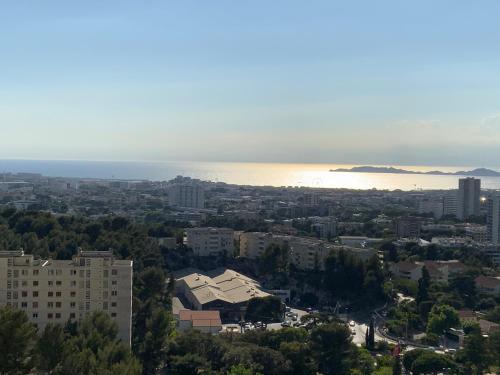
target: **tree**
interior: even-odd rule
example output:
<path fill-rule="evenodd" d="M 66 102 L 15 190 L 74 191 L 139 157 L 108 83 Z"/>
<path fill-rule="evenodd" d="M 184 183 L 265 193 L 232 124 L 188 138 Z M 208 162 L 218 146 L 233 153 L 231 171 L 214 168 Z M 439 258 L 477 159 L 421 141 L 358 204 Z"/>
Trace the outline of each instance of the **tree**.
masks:
<path fill-rule="evenodd" d="M 29 373 L 33 367 L 34 351 L 36 340 L 36 330 L 33 324 L 30 323 L 24 311 L 18 310 L 7 306 L 0 309 L 0 374 L 5 375 L 20 375 Z"/>
<path fill-rule="evenodd" d="M 392 371 L 392 375 L 401 375 L 402 373 L 401 360 L 399 355 L 395 357 L 394 360 Z"/>
<path fill-rule="evenodd" d="M 146 324 L 147 332 L 142 343 L 138 356 L 142 363 L 144 375 L 156 373 L 157 369 L 163 367 L 165 363 L 167 353 L 166 346 L 168 337 L 172 330 L 172 323 L 169 315 L 162 309 L 157 308 L 153 313 L 152 317 L 148 319 Z"/>
<path fill-rule="evenodd" d="M 369 326 L 367 342 L 367 347 L 369 350 L 373 350 L 375 346 L 375 334 L 374 319 L 375 318 L 371 317 Z"/>
<path fill-rule="evenodd" d="M 430 275 L 425 265 L 422 269 L 422 275 L 418 282 L 418 289 L 416 299 L 417 306 L 419 306 L 423 301 L 427 301 L 429 298 L 428 291 L 430 284 Z"/>
<path fill-rule="evenodd" d="M 55 369 L 59 366 L 63 358 L 63 353 L 67 338 L 68 338 L 64 331 L 63 327 L 59 325 L 48 324 L 39 338 L 36 347 L 36 366 L 38 370 L 41 370 L 51 375 Z"/>
<path fill-rule="evenodd" d="M 464 346 L 462 354 L 466 364 L 469 367 L 475 369 L 475 373 L 478 375 L 482 374 L 484 369 L 488 367 L 491 358 L 487 349 L 487 341 L 482 335 L 479 327 L 477 327 L 474 329 L 465 337 Z"/>
<path fill-rule="evenodd" d="M 428 318 L 427 333 L 430 334 L 442 335 L 444 331 L 450 328 L 460 326 L 460 320 L 457 311 L 453 307 L 446 305 L 435 305 L 431 310 Z"/>
<path fill-rule="evenodd" d="M 249 300 L 245 317 L 246 321 L 262 321 L 267 322 L 280 321 L 282 318 L 285 311 L 285 308 L 280 298 L 273 296 L 268 296 L 266 297 L 256 297 Z"/>
<path fill-rule="evenodd" d="M 244 367 L 240 365 L 236 365 L 238 366 L 232 366 L 228 372 L 227 371 L 226 375 L 263 375 L 260 373 L 256 373 L 252 370 Z"/>
<path fill-rule="evenodd" d="M 287 245 L 280 246 L 276 244 L 272 244 L 266 248 L 261 256 L 259 263 L 261 273 L 265 274 L 284 273 L 288 272 L 288 260 L 289 250 Z"/>
<path fill-rule="evenodd" d="M 76 335 L 67 340 L 65 344 L 61 363 L 53 373 L 55 375 L 92 375 L 97 374 L 122 375 L 139 375 L 141 372 L 141 367 L 139 361 L 135 358 L 127 347 L 117 339 L 117 325 L 108 315 L 103 312 L 94 312 L 85 318 L 82 323 L 78 326 Z"/>
<path fill-rule="evenodd" d="M 429 351 L 424 351 L 426 352 L 420 354 L 415 360 L 412 365 L 411 370 L 414 375 L 436 374 L 448 368 L 454 368 L 455 366 L 454 362 L 447 358 L 446 356 L 437 354 Z"/>
<path fill-rule="evenodd" d="M 341 324 L 333 323 L 335 324 L 327 324 L 317 327 L 311 332 L 310 343 L 311 349 L 313 354 L 316 358 L 316 360 L 319 365 L 319 371 L 326 375 L 336 374 L 335 375 L 347 374 L 352 362 L 351 354 L 353 350 L 351 342 L 351 337 L 349 329 Z"/>

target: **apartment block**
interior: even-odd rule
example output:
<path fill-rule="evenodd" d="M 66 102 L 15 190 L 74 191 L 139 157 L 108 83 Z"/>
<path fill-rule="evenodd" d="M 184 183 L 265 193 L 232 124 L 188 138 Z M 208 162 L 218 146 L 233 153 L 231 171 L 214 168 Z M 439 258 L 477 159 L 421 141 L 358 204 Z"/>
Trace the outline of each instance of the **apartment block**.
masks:
<path fill-rule="evenodd" d="M 470 177 L 466 178 L 459 179 L 459 186 L 457 204 L 457 217 L 461 220 L 466 220 L 470 215 L 478 216 L 480 213 L 480 202 L 481 180 Z"/>
<path fill-rule="evenodd" d="M 204 228 L 189 228 L 185 230 L 186 234 L 185 245 L 191 248 L 196 256 L 201 256 L 222 255 L 233 256 L 234 250 L 234 230 L 229 228 L 219 228 L 208 227 Z"/>
<path fill-rule="evenodd" d="M 118 334 L 120 339 L 127 344 L 131 344 L 132 302 L 132 260 L 115 260 L 111 251 L 81 251 L 70 260 L 35 259 L 34 255 L 26 254 L 20 249 L 19 251 L 0 251 L 0 306 L 8 305 L 24 310 L 30 320 L 41 330 L 49 323 L 64 324 L 68 321 L 81 321 L 88 314 L 94 311 L 105 311 L 115 320 L 118 326 Z"/>
<path fill-rule="evenodd" d="M 202 209 L 205 207 L 205 194 L 203 186 L 194 182 L 187 183 L 177 183 L 170 186 L 168 191 L 169 201 L 170 205 L 176 207 Z"/>
<path fill-rule="evenodd" d="M 500 245 L 500 195 L 496 195 L 487 200 L 487 241 L 495 245 Z"/>

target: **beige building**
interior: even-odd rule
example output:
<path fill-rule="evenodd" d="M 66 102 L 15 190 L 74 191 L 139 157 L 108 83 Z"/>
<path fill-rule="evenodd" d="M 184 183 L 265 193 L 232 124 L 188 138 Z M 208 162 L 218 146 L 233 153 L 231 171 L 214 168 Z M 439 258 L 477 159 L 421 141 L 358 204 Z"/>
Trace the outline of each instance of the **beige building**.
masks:
<path fill-rule="evenodd" d="M 64 324 L 68 321 L 80 321 L 89 313 L 93 311 L 105 311 L 116 321 L 119 331 L 119 338 L 130 346 L 131 340 L 132 294 L 132 260 L 115 260 L 111 251 L 81 251 L 71 260 L 42 260 L 21 251 L 0 251 L 0 306 L 8 305 L 24 310 L 30 320 L 41 330 L 49 323 Z"/>
<path fill-rule="evenodd" d="M 266 297 L 271 295 L 261 289 L 260 284 L 255 280 L 230 269 L 219 268 L 211 271 L 205 272 L 192 268 L 189 268 L 175 272 L 175 293 L 183 305 L 190 309 L 197 310 L 215 310 L 220 311 L 223 320 L 232 320 L 235 318 L 240 318 L 245 309 L 249 300 L 256 297 Z"/>
<path fill-rule="evenodd" d="M 482 276 L 478 276 L 475 280 L 475 283 L 478 290 L 483 293 L 495 295 L 500 295 L 500 277 L 496 277 L 484 276 L 480 275 Z"/>
<path fill-rule="evenodd" d="M 221 255 L 223 254 L 232 257 L 234 252 L 234 230 L 227 228 L 216 228 L 208 227 L 206 228 L 189 228 L 185 230 L 186 234 L 185 245 L 191 248 L 196 256 L 201 256 Z"/>
<path fill-rule="evenodd" d="M 466 266 L 457 260 L 451 260 L 447 261 L 436 261 L 410 262 L 404 261 L 396 263 L 390 263 L 389 268 L 395 278 L 399 278 L 411 280 L 417 282 L 422 276 L 422 268 L 425 266 L 429 273 L 430 278 L 434 282 L 448 283 L 452 276 L 463 272 L 466 270 Z"/>
<path fill-rule="evenodd" d="M 216 334 L 220 332 L 222 328 L 222 325 L 219 311 L 202 311 L 184 310 L 179 311 L 179 315 L 177 323 L 177 327 L 179 331 L 187 331 L 192 329 L 200 331 L 205 333 Z"/>
<path fill-rule="evenodd" d="M 272 233 L 256 232 L 244 232 L 240 234 L 240 256 L 252 259 L 257 259 L 262 255 L 266 248 L 273 244 L 281 245 L 286 244 L 290 241 L 290 236 L 273 235 Z"/>

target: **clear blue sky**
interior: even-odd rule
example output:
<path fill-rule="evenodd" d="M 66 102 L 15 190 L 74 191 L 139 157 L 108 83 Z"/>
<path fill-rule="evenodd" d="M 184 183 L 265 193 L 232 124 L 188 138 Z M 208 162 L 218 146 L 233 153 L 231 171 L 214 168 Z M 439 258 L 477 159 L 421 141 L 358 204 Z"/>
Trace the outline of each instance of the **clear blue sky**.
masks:
<path fill-rule="evenodd" d="M 0 11 L 0 158 L 124 160 L 200 160 L 412 164 L 495 166 L 500 164 L 500 4 L 499 0 L 341 1 L 221 0 L 177 1 L 36 1 L 6 1 Z"/>

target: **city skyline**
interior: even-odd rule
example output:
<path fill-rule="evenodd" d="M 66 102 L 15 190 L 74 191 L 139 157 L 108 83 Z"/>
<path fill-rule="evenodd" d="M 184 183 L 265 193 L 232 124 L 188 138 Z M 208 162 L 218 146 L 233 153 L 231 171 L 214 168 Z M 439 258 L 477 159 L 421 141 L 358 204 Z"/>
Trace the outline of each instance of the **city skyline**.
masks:
<path fill-rule="evenodd" d="M 0 20 L 0 52 L 4 57 L 0 62 L 0 158 L 104 160 L 164 160 L 411 165 L 496 166 L 500 147 L 500 52 L 496 47 L 500 41 L 500 30 L 495 19 L 500 7 L 496 1 L 484 1 L 481 6 L 466 2 L 421 2 L 407 5 L 392 0 L 368 4 L 316 1 L 309 3 L 283 1 L 246 4 L 218 1 L 209 3 L 187 2 L 176 4 L 153 1 L 146 6 L 130 2 L 70 4 L 54 1 L 5 5 Z"/>

